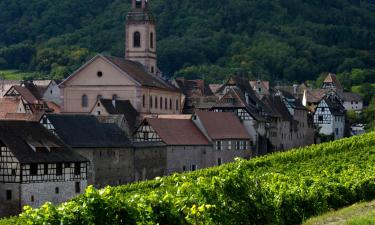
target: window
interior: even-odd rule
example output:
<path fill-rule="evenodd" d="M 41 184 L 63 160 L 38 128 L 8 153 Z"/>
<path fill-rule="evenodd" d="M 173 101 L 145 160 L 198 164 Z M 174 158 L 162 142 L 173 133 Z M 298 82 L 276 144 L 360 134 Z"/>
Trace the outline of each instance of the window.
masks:
<path fill-rule="evenodd" d="M 151 73 L 154 73 L 154 66 L 151 66 Z"/>
<path fill-rule="evenodd" d="M 149 137 L 149 132 L 145 131 L 144 133 L 143 131 L 143 136 L 145 141 L 148 141 Z"/>
<path fill-rule="evenodd" d="M 321 122 L 323 121 L 323 116 L 321 115 L 318 116 L 318 121 Z"/>
<path fill-rule="evenodd" d="M 87 95 L 84 94 L 82 97 L 82 107 L 88 107 L 88 99 Z"/>
<path fill-rule="evenodd" d="M 223 159 L 219 158 L 217 160 L 217 164 L 219 167 L 222 163 L 222 160 Z"/>
<path fill-rule="evenodd" d="M 158 106 L 158 100 L 156 96 L 155 97 L 155 107 L 157 110 Z"/>
<path fill-rule="evenodd" d="M 337 128 L 335 128 L 335 131 L 336 135 L 339 135 L 339 129 Z"/>
<path fill-rule="evenodd" d="M 230 141 L 228 141 L 228 150 L 231 150 L 232 148 L 232 142 Z"/>
<path fill-rule="evenodd" d="M 31 202 L 34 202 L 34 196 L 32 194 L 31 198 Z"/>
<path fill-rule="evenodd" d="M 81 182 L 75 182 L 75 191 L 76 193 L 80 193 L 81 192 L 80 183 Z"/>
<path fill-rule="evenodd" d="M 80 163 L 75 163 L 74 166 L 74 175 L 80 175 L 81 173 L 81 167 Z"/>
<path fill-rule="evenodd" d="M 221 141 L 216 141 L 216 148 L 217 150 L 221 150 L 222 149 L 222 145 Z"/>
<path fill-rule="evenodd" d="M 38 164 L 30 164 L 30 175 L 37 175 L 38 173 Z"/>
<path fill-rule="evenodd" d="M 326 111 L 325 110 L 324 106 L 322 109 L 322 112 Z"/>
<path fill-rule="evenodd" d="M 182 169 L 185 173 L 186 170 L 186 168 L 185 164 L 182 168 Z"/>
<path fill-rule="evenodd" d="M 48 164 L 44 164 L 44 175 L 48 175 Z"/>
<path fill-rule="evenodd" d="M 170 107 L 169 107 L 171 111 L 172 109 L 172 99 L 170 99 L 170 103 L 169 101 Z"/>
<path fill-rule="evenodd" d="M 165 108 L 167 111 L 168 107 L 168 102 L 167 98 L 164 99 Z"/>
<path fill-rule="evenodd" d="M 240 150 L 241 148 L 241 143 L 240 145 L 241 141 L 236 141 L 236 150 Z"/>
<path fill-rule="evenodd" d="M 100 116 L 101 115 L 101 111 L 97 111 L 97 115 Z"/>
<path fill-rule="evenodd" d="M 137 48 L 141 47 L 141 36 L 140 32 L 136 31 L 135 33 L 134 31 L 133 38 L 133 47 Z"/>
<path fill-rule="evenodd" d="M 180 101 L 176 100 L 176 111 L 180 110 L 179 109 L 179 102 Z"/>
<path fill-rule="evenodd" d="M 6 190 L 6 200 L 9 200 L 7 201 L 12 200 L 12 190 Z"/>
<path fill-rule="evenodd" d="M 154 107 L 153 106 L 152 96 L 150 96 L 149 100 L 150 108 Z"/>
<path fill-rule="evenodd" d="M 57 186 L 55 189 L 55 194 L 59 194 L 59 188 Z"/>
<path fill-rule="evenodd" d="M 145 100 L 146 102 L 145 95 L 143 95 L 142 100 L 142 104 L 144 109 L 146 105 Z"/>
<path fill-rule="evenodd" d="M 103 76 L 103 72 L 102 71 L 98 71 L 97 74 L 98 77 L 102 77 Z"/>
<path fill-rule="evenodd" d="M 61 176 L 63 172 L 62 165 L 62 163 L 57 163 L 56 166 L 56 175 L 60 175 Z"/>
<path fill-rule="evenodd" d="M 150 34 L 150 48 L 153 49 L 154 47 L 154 35 L 152 31 Z"/>
<path fill-rule="evenodd" d="M 160 97 L 160 109 L 163 109 L 163 99 L 164 98 Z"/>
<path fill-rule="evenodd" d="M 196 171 L 197 170 L 197 166 L 194 164 L 192 164 L 191 167 L 191 171 Z"/>

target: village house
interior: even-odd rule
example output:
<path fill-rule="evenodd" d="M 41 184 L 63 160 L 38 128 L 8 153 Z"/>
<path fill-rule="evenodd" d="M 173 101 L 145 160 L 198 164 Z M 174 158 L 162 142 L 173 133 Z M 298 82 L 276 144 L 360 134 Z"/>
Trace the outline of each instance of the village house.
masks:
<path fill-rule="evenodd" d="M 253 141 L 243 125 L 235 114 L 231 112 L 221 112 L 199 111 L 193 115 L 192 120 L 199 129 L 213 145 L 213 154 L 211 157 L 216 161 L 218 165 L 225 163 L 232 162 L 238 157 L 248 159 L 255 156 L 255 149 Z"/>
<path fill-rule="evenodd" d="M 145 0 L 138 1 L 132 0 L 132 8 L 126 18 L 125 41 L 125 58 L 116 57 L 98 54 L 81 67 L 60 84 L 61 89 L 64 97 L 63 107 L 65 112 L 76 113 L 89 113 L 92 108 L 98 99 L 102 98 L 116 100 L 129 100 L 133 106 L 141 115 L 150 114 L 179 114 L 181 110 L 181 94 L 180 90 L 163 78 L 157 66 L 155 19 L 148 8 L 148 2 Z"/>
<path fill-rule="evenodd" d="M 334 139 L 340 139 L 344 137 L 345 127 L 345 109 L 342 104 L 341 100 L 338 95 L 334 92 L 330 92 L 320 101 L 314 113 L 314 122 L 320 129 L 319 133 L 326 135 L 332 135 Z"/>
<path fill-rule="evenodd" d="M 140 116 L 129 100 L 118 100 L 104 99 L 98 99 L 90 113 L 93 115 L 95 115 L 100 122 L 117 124 L 118 126 L 124 130 L 127 135 L 131 136 L 139 124 Z"/>
<path fill-rule="evenodd" d="M 155 151 L 155 147 L 159 147 L 158 149 L 162 158 L 158 159 L 152 159 L 160 162 L 160 164 L 153 164 L 135 165 L 139 168 L 136 171 L 136 180 L 143 180 L 151 177 L 150 175 L 155 176 L 155 174 L 148 172 L 156 169 L 162 172 L 158 176 L 168 175 L 173 173 L 180 172 L 192 171 L 217 165 L 213 155 L 213 149 L 211 143 L 198 128 L 190 118 L 183 119 L 157 118 L 146 118 L 134 134 L 133 139 L 136 149 L 136 162 L 140 162 L 141 158 L 145 159 L 145 154 L 149 154 L 150 151 Z M 156 165 L 156 168 L 152 167 Z"/>
<path fill-rule="evenodd" d="M 128 183 L 134 181 L 134 153 L 132 144 L 124 132 L 115 124 L 100 123 L 93 115 L 45 114 L 40 121 L 45 127 L 60 138 L 65 143 L 72 148 L 72 150 L 88 159 L 90 163 L 87 171 L 88 175 L 87 180 L 89 185 L 93 185 L 99 189 L 108 185 L 114 186 Z"/>
<path fill-rule="evenodd" d="M 51 202 L 57 204 L 64 202 L 83 192 L 87 185 L 87 159 L 74 152 L 59 139 L 37 122 L 17 121 L 0 121 L 0 217 L 15 215 L 20 213 L 23 206 L 28 205 L 34 207 L 38 207 L 47 202 Z"/>

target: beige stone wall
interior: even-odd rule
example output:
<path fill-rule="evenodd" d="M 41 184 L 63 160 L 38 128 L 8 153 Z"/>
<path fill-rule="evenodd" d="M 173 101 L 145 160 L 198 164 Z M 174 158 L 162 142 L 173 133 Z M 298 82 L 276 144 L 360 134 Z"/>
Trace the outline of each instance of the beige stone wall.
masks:
<path fill-rule="evenodd" d="M 107 99 L 112 99 L 113 95 L 117 95 L 118 100 L 130 100 L 130 101 L 135 109 L 142 114 L 179 114 L 181 108 L 180 93 L 158 89 L 143 87 L 128 75 L 123 72 L 116 69 L 116 67 L 100 57 L 99 57 L 85 67 L 67 82 L 62 89 L 64 96 L 64 112 L 81 113 L 89 113 L 93 108 L 99 95 Z M 152 109 L 149 104 L 149 97 L 158 98 L 158 108 L 156 108 L 154 103 Z M 168 99 L 168 109 L 165 109 L 164 102 L 162 110 L 160 107 L 160 97 Z M 88 107 L 82 107 L 82 96 L 84 95 L 88 96 Z M 103 77 L 98 77 L 97 72 L 100 71 L 103 73 Z M 169 108 L 169 99 L 172 99 L 172 109 Z M 143 107 L 143 95 L 145 98 L 145 104 Z M 177 99 L 179 104 L 177 111 L 176 104 Z"/>

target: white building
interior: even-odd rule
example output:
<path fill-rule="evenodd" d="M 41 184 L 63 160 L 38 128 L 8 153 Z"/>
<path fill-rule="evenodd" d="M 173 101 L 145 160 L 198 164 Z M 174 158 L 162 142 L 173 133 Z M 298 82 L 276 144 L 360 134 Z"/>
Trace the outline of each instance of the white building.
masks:
<path fill-rule="evenodd" d="M 320 127 L 320 133 L 326 135 L 333 135 L 335 139 L 339 139 L 344 137 L 345 123 L 345 109 L 337 95 L 332 93 L 322 99 L 319 103 L 314 113 L 314 124 Z"/>

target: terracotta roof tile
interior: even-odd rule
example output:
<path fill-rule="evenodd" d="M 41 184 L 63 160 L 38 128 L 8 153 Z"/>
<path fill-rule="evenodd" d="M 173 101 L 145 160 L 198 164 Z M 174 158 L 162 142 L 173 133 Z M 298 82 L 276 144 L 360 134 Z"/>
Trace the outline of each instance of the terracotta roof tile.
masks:
<path fill-rule="evenodd" d="M 208 134 L 213 140 L 228 139 L 250 139 L 250 137 L 238 118 L 234 113 L 228 112 L 214 112 L 200 111 L 196 113 L 196 114 L 199 119 L 202 123 L 203 126 L 206 130 Z"/>
<path fill-rule="evenodd" d="M 170 119 L 152 118 L 148 118 L 147 121 L 158 134 L 163 141 L 168 145 L 210 145 L 210 142 L 206 138 L 202 132 L 198 129 L 192 120 L 188 119 Z"/>

